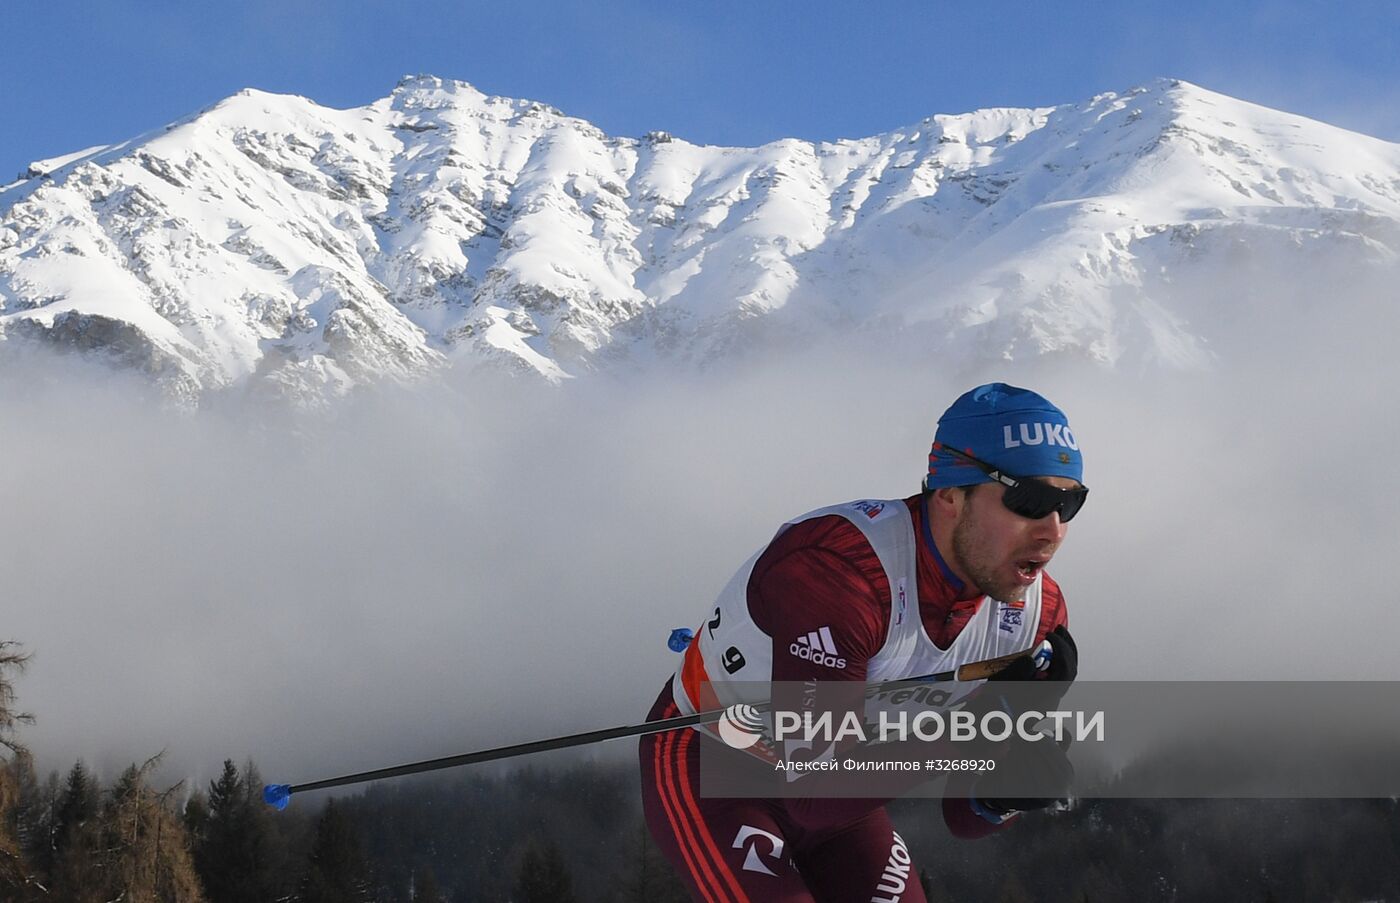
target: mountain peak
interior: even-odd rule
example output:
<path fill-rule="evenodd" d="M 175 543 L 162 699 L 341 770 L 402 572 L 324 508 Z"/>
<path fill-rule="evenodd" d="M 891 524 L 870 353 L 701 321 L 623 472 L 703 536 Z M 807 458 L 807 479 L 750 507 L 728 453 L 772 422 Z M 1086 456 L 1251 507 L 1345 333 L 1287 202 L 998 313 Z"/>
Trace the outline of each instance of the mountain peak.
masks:
<path fill-rule="evenodd" d="M 430 74 L 418 74 L 401 76 L 393 91 L 394 95 L 411 92 L 441 92 L 447 95 L 462 95 L 474 99 L 488 96 L 466 81 L 446 79 Z"/>
<path fill-rule="evenodd" d="M 912 126 L 857 140 L 816 143 L 789 139 L 750 149 L 697 146 L 660 133 L 623 141 L 541 103 L 486 95 L 466 82 L 412 74 L 381 101 L 344 111 L 250 88 L 172 126 L 128 142 L 47 160 L 0 194 L 0 335 L 64 348 L 105 351 L 187 396 L 253 384 L 307 399 L 379 379 L 408 380 L 446 366 L 500 366 L 553 381 L 646 361 L 700 366 L 754 350 L 778 334 L 791 344 L 830 329 L 869 328 L 917 335 L 953 358 L 1022 359 L 1065 353 L 1103 365 L 1206 366 L 1212 334 L 1193 310 L 1173 309 L 1151 294 L 1246 241 L 1265 247 L 1353 246 L 1364 259 L 1400 254 L 1400 148 L 1166 78 L 1077 104 L 932 116 Z"/>

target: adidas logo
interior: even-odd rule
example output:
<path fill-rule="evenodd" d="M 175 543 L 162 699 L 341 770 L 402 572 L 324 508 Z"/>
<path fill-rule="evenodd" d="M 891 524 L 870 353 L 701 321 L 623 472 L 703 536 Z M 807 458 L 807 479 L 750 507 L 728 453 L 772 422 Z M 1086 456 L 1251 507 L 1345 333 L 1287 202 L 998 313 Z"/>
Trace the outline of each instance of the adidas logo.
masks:
<path fill-rule="evenodd" d="M 799 637 L 790 647 L 790 653 L 801 659 L 839 670 L 847 667 L 847 660 L 840 657 L 829 628 L 824 626 L 815 631 L 811 631 L 807 635 Z"/>

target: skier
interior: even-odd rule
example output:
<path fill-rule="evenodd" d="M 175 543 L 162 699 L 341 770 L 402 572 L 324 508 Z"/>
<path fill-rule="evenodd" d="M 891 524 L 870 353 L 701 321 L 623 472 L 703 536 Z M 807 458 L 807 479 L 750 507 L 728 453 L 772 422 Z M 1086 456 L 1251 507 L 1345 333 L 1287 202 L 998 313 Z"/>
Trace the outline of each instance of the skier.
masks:
<path fill-rule="evenodd" d="M 1023 658 L 998 678 L 1073 681 L 1078 660 L 1059 587 L 1045 571 L 1086 497 L 1079 446 L 1062 411 L 1033 391 L 993 382 L 959 396 L 939 420 L 922 493 L 900 500 L 865 500 L 812 511 L 783 525 L 771 542 L 748 561 L 721 594 L 647 718 L 655 720 L 727 705 L 724 684 L 735 681 L 883 681 L 947 671 L 966 663 L 1015 653 L 1048 639 L 1052 652 L 1048 675 Z M 925 903 L 917 871 L 880 800 L 702 798 L 698 788 L 699 751 L 734 754 L 704 730 L 685 728 L 642 737 L 640 745 L 644 811 L 651 832 L 697 901 L 834 901 Z M 1050 806 L 1055 798 L 986 799 L 969 783 L 965 797 L 945 796 L 942 814 L 954 836 L 982 837 L 1007 825 L 1022 810 Z M 1055 775 L 1068 767 L 1057 745 L 1034 743 L 1040 766 Z"/>

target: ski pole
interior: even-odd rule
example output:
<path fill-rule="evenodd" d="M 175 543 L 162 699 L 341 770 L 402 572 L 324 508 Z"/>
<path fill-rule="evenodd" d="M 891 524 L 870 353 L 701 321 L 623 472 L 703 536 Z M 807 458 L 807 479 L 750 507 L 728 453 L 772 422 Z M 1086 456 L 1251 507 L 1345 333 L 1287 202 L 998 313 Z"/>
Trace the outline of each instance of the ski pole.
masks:
<path fill-rule="evenodd" d="M 482 750 L 298 784 L 269 784 L 264 787 L 264 801 L 279 810 L 285 809 L 294 793 L 336 787 L 485 762 L 606 741 L 644 735 L 718 721 L 729 709 L 717 709 L 665 719 L 585 732 Z M 1048 657 L 1049 643 L 1043 642 L 1038 646 L 1009 655 L 962 665 L 953 670 L 916 677 L 886 681 L 871 685 L 876 691 L 910 683 L 986 680 L 1023 656 Z M 752 706 L 756 712 L 765 712 L 772 702 Z"/>

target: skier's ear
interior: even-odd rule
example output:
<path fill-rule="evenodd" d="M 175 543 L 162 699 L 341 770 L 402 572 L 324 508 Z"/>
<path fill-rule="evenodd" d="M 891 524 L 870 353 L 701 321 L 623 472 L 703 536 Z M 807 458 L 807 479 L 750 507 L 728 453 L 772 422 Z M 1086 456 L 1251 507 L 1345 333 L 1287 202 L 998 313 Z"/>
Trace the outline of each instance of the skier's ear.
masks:
<path fill-rule="evenodd" d="M 937 510 L 940 516 L 956 518 L 967 504 L 972 487 L 942 487 L 929 492 L 929 503 L 930 507 Z"/>

